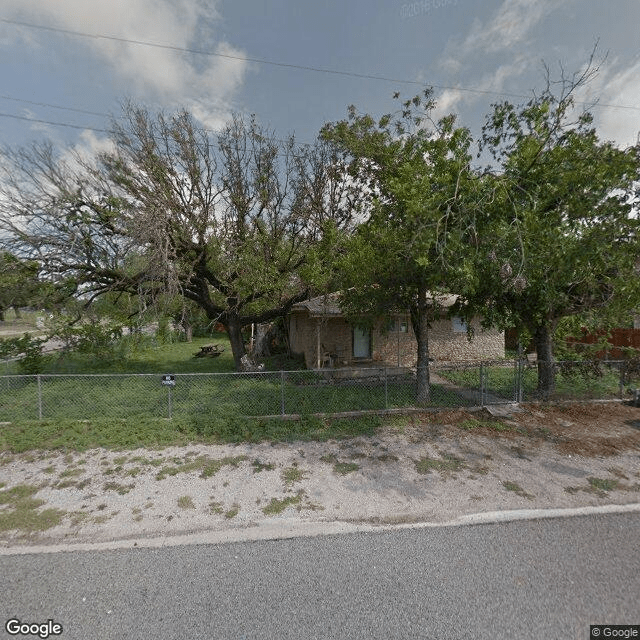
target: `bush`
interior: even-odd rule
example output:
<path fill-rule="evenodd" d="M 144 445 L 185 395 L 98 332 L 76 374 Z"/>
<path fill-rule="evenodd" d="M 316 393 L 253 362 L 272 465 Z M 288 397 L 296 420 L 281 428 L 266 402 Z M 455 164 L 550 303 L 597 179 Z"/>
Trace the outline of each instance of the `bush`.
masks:
<path fill-rule="evenodd" d="M 15 357 L 20 358 L 17 365 L 20 373 L 28 375 L 33 375 L 41 373 L 44 369 L 48 358 L 43 353 L 43 345 L 48 341 L 44 338 L 32 338 L 29 333 L 25 333 L 22 337 L 7 339 L 0 341 L 0 357 L 7 358 Z"/>

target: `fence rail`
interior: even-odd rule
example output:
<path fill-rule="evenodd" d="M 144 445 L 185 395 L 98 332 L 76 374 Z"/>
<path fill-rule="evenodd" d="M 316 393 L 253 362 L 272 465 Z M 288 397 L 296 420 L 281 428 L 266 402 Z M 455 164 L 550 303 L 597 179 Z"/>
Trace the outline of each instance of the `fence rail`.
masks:
<path fill-rule="evenodd" d="M 175 418 L 194 417 L 205 418 L 223 415 L 268 416 L 333 413 L 413 407 L 415 403 L 415 372 L 409 369 L 377 367 L 371 368 L 238 373 L 182 374 L 163 376 L 156 374 L 52 374 L 0 376 L 0 422 L 65 419 L 84 420 L 103 418 L 126 419 L 138 417 Z M 455 407 L 520 402 L 537 399 L 537 369 L 521 360 L 460 364 L 434 364 L 430 366 L 431 388 L 430 407 Z M 556 388 L 551 400 L 625 398 L 628 387 L 640 387 L 640 371 L 627 361 L 587 362 L 556 362 Z"/>

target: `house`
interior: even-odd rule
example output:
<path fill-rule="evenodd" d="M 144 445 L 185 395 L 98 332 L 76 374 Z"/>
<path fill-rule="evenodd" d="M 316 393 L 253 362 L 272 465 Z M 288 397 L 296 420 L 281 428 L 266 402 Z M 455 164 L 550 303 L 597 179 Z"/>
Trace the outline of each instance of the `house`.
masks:
<path fill-rule="evenodd" d="M 290 349 L 294 353 L 303 354 L 307 368 L 336 367 L 370 363 L 374 366 L 415 367 L 417 358 L 417 344 L 408 313 L 393 313 L 377 322 L 371 329 L 360 328 L 348 323 L 339 306 L 339 294 L 335 293 L 294 304 L 288 317 Z M 474 318 L 471 323 L 475 336 L 469 341 L 466 323 L 457 317 L 447 318 L 444 313 L 442 318 L 433 322 L 429 332 L 429 353 L 432 360 L 451 362 L 490 360 L 504 358 L 504 333 L 495 329 L 482 329 L 479 318 Z M 456 296 L 442 296 L 438 303 L 445 309 L 455 304 Z"/>

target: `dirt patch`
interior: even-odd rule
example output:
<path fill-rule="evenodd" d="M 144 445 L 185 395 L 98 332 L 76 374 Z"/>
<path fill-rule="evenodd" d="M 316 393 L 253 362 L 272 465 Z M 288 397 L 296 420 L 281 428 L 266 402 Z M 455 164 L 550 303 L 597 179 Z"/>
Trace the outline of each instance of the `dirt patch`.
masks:
<path fill-rule="evenodd" d="M 77 454 L 33 451 L 22 454 L 0 453 L 0 548 L 26 544 L 123 539 L 172 535 L 196 531 L 225 531 L 243 527 L 272 526 L 280 520 L 285 527 L 292 521 L 407 522 L 444 522 L 469 514 L 516 509 L 568 508 L 635 503 L 640 499 L 640 409 L 617 403 L 531 405 L 470 411 L 461 410 L 389 417 L 384 427 L 368 438 L 271 444 L 207 445 L 121 452 L 98 449 Z"/>
<path fill-rule="evenodd" d="M 407 417 L 407 435 L 415 441 L 423 441 L 435 436 L 449 438 L 460 439 L 471 436 L 482 436 L 510 441 L 525 442 L 530 446 L 539 446 L 544 442 L 552 444 L 557 451 L 563 454 L 587 457 L 603 457 L 614 456 L 627 451 L 640 450 L 640 409 L 623 403 L 580 403 L 549 405 L 524 405 L 520 407 L 521 411 L 512 413 L 505 417 L 492 416 L 487 410 L 475 411 L 458 410 L 438 412 L 422 416 Z"/>

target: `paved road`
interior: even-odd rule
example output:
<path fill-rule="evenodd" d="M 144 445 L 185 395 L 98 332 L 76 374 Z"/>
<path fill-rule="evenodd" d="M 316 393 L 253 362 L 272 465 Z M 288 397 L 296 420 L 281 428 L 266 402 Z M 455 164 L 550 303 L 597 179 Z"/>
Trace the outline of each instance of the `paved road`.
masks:
<path fill-rule="evenodd" d="M 404 638 L 463 639 L 588 639 L 590 623 L 639 624 L 640 616 L 640 514 L 616 514 L 435 529 L 418 529 L 262 542 L 100 552 L 82 552 L 0 557 L 2 616 L 40 622 L 50 618 L 63 625 L 62 639 L 253 639 L 326 638 L 381 639 Z"/>

